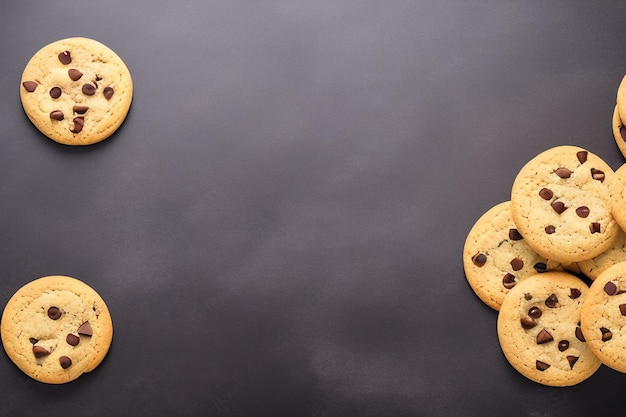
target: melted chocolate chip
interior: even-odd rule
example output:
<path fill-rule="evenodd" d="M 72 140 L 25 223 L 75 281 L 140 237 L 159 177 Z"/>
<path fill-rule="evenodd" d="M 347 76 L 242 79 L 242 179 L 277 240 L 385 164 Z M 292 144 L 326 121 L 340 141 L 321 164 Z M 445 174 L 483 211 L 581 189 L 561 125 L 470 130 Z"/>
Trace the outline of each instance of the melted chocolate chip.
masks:
<path fill-rule="evenodd" d="M 603 171 L 593 168 L 591 168 L 591 175 L 594 180 L 597 180 L 601 182 L 602 183 L 603 182 L 605 178 L 605 174 Z"/>
<path fill-rule="evenodd" d="M 559 302 L 557 297 L 555 294 L 551 294 L 545 301 L 545 305 L 550 308 L 554 308 L 557 307 L 558 302 Z"/>
<path fill-rule="evenodd" d="M 103 92 L 104 96 L 107 100 L 111 99 L 114 93 L 114 91 L 112 87 L 105 87 Z"/>
<path fill-rule="evenodd" d="M 537 344 L 544 344 L 554 340 L 551 334 L 544 328 L 537 334 L 536 341 Z"/>
<path fill-rule="evenodd" d="M 578 151 L 576 155 L 580 163 L 583 164 L 587 161 L 588 152 L 586 151 Z"/>
<path fill-rule="evenodd" d="M 610 281 L 609 281 L 604 285 L 603 289 L 606 294 L 610 296 L 611 296 L 615 295 L 617 291 L 617 287 L 616 284 Z"/>
<path fill-rule="evenodd" d="M 542 188 L 539 192 L 540 197 L 544 199 L 545 200 L 551 200 L 553 196 L 553 192 L 550 189 L 546 188 Z"/>
<path fill-rule="evenodd" d="M 547 265 L 548 264 L 539 262 L 534 265 L 534 268 L 537 272 L 542 273 L 547 271 Z"/>
<path fill-rule="evenodd" d="M 62 111 L 58 110 L 55 110 L 50 113 L 50 117 L 52 120 L 61 121 L 64 119 L 64 115 Z"/>
<path fill-rule="evenodd" d="M 81 339 L 77 336 L 71 333 L 69 333 L 66 337 L 66 341 L 69 345 L 73 346 L 77 346 L 79 344 L 80 340 Z"/>
<path fill-rule="evenodd" d="M 567 168 L 561 167 L 555 170 L 554 173 L 558 175 L 560 178 L 565 179 L 569 178 L 573 172 Z"/>
<path fill-rule="evenodd" d="M 551 203 L 551 207 L 553 208 L 556 213 L 561 214 L 568 208 L 562 201 L 556 200 Z"/>
<path fill-rule="evenodd" d="M 517 229 L 513 228 L 512 227 L 509 231 L 509 239 L 513 240 L 514 241 L 522 240 L 523 238 L 522 236 Z"/>
<path fill-rule="evenodd" d="M 64 369 L 66 369 L 72 365 L 72 362 L 70 358 L 66 356 L 60 356 L 59 359 L 60 366 Z"/>
<path fill-rule="evenodd" d="M 550 366 L 550 365 L 544 362 L 537 360 L 536 361 L 536 369 L 540 371 L 544 371 L 547 370 Z"/>
<path fill-rule="evenodd" d="M 50 96 L 54 99 L 56 99 L 60 97 L 62 93 L 62 91 L 60 87 L 52 87 L 49 92 Z"/>
<path fill-rule="evenodd" d="M 594 222 L 592 223 L 591 223 L 589 227 L 590 231 L 593 234 L 602 232 L 601 231 L 601 227 L 600 223 Z"/>
<path fill-rule="evenodd" d="M 73 81 L 77 81 L 82 77 L 83 73 L 80 71 L 72 68 L 68 70 L 68 74 L 69 78 Z"/>
<path fill-rule="evenodd" d="M 558 350 L 562 352 L 568 349 L 569 347 L 569 341 L 565 340 L 562 340 L 558 342 Z"/>
<path fill-rule="evenodd" d="M 553 225 L 549 225 L 544 228 L 546 234 L 552 234 L 556 232 L 556 227 Z"/>
<path fill-rule="evenodd" d="M 588 217 L 588 216 L 590 212 L 589 208 L 586 206 L 581 206 L 576 209 L 576 213 L 579 217 L 584 218 Z"/>
<path fill-rule="evenodd" d="M 50 353 L 48 350 L 43 347 L 39 346 L 33 346 L 33 350 L 32 348 L 33 353 L 36 358 L 40 358 L 49 355 Z"/>
<path fill-rule="evenodd" d="M 90 321 L 87 321 L 80 326 L 77 331 L 78 334 L 91 337 L 93 334 L 92 328 L 89 322 Z"/>
<path fill-rule="evenodd" d="M 90 96 L 94 95 L 96 91 L 96 87 L 90 84 L 84 84 L 82 87 L 82 93 L 88 96 Z"/>
<path fill-rule="evenodd" d="M 576 327 L 575 332 L 575 336 L 578 340 L 582 342 L 586 342 L 586 339 L 585 339 L 581 329 L 580 327 Z"/>
<path fill-rule="evenodd" d="M 609 329 L 605 327 L 601 327 L 600 330 L 602 334 L 602 341 L 607 341 L 611 339 L 612 339 L 612 333 Z"/>
<path fill-rule="evenodd" d="M 78 133 L 81 131 L 82 131 L 84 124 L 84 117 L 75 117 L 73 120 L 74 124 L 73 128 L 69 130 L 73 133 Z"/>
<path fill-rule="evenodd" d="M 60 53 L 59 52 L 58 57 L 59 61 L 63 64 L 66 65 L 70 64 L 72 62 L 71 58 L 71 54 L 70 51 L 65 51 Z"/>
<path fill-rule="evenodd" d="M 542 310 L 535 306 L 529 309 L 528 312 L 529 317 L 536 319 L 541 317 L 542 315 Z"/>
<path fill-rule="evenodd" d="M 570 288 L 570 293 L 569 297 L 572 299 L 576 299 L 580 297 L 582 295 L 581 291 L 577 288 Z"/>
<path fill-rule="evenodd" d="M 53 306 L 49 308 L 47 312 L 49 318 L 53 320 L 57 320 L 61 317 L 62 313 L 60 309 L 57 307 Z"/>
<path fill-rule="evenodd" d="M 82 114 L 86 113 L 89 108 L 88 106 L 80 105 L 74 105 L 73 108 L 73 112 L 78 114 Z"/>
<path fill-rule="evenodd" d="M 537 323 L 536 324 L 535 320 L 528 316 L 527 316 L 520 318 L 520 323 L 523 329 L 529 329 L 535 327 Z"/>
<path fill-rule="evenodd" d="M 570 369 L 573 369 L 573 367 L 578 360 L 580 358 L 576 356 L 567 355 L 566 358 L 567 359 L 570 366 Z"/>
<path fill-rule="evenodd" d="M 482 267 L 486 263 L 487 259 L 486 255 L 482 254 L 483 253 L 479 253 L 475 255 L 472 258 L 473 263 L 478 267 Z"/>
<path fill-rule="evenodd" d="M 507 273 L 503 278 L 502 282 L 504 287 L 507 289 L 509 289 L 513 288 L 516 284 L 515 276 L 509 273 Z"/>
<path fill-rule="evenodd" d="M 622 316 L 626 316 L 626 304 L 620 304 L 619 307 L 620 312 Z"/>
<path fill-rule="evenodd" d="M 38 85 L 39 84 L 33 81 L 26 81 L 22 83 L 23 86 L 27 92 L 34 92 Z"/>
<path fill-rule="evenodd" d="M 513 271 L 518 271 L 520 270 L 524 267 L 524 263 L 522 259 L 518 258 L 515 258 L 510 261 L 511 268 L 512 266 Z"/>

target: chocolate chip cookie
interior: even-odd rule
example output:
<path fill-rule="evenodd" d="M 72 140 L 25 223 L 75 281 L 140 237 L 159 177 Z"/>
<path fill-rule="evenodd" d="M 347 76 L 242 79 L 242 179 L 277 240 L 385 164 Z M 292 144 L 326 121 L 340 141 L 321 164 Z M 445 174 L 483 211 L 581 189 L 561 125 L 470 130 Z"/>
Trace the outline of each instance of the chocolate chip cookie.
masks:
<path fill-rule="evenodd" d="M 611 167 L 598 156 L 579 147 L 565 145 L 555 147 L 542 152 L 531 160 L 520 170 L 513 183 L 511 194 L 511 210 L 514 222 L 530 247 L 543 257 L 565 264 L 587 260 L 599 255 L 612 245 L 617 236 L 619 227 L 612 215 L 609 185 L 614 173 Z"/>
<path fill-rule="evenodd" d="M 614 138 L 617 145 L 620 151 L 625 158 L 626 156 L 626 128 L 623 123 L 619 114 L 618 108 L 616 104 L 613 112 L 612 121 L 612 129 Z"/>
<path fill-rule="evenodd" d="M 541 384 L 552 386 L 572 386 L 585 380 L 595 373 L 601 365 L 601 361 L 595 356 L 586 342 L 580 327 L 581 306 L 587 295 L 589 288 L 582 280 L 570 273 L 552 271 L 531 276 L 519 283 L 508 293 L 503 302 L 497 318 L 497 331 L 500 344 L 505 357 L 516 370 L 528 378 Z"/>
<path fill-rule="evenodd" d="M 131 104 L 133 93 L 133 85 L 129 70 L 118 55 L 102 43 L 87 38 L 75 37 L 56 41 L 40 49 L 30 60 L 23 71 L 20 87 L 21 102 L 28 117 L 42 133 L 57 142 L 68 145 L 86 145 L 100 142 L 114 133 L 126 118 Z"/>
<path fill-rule="evenodd" d="M 626 233 L 620 229 L 618 231 L 618 235 L 612 246 L 599 255 L 589 260 L 578 262 L 579 272 L 583 274 L 592 280 L 594 280 L 604 271 L 615 264 L 621 262 L 626 261 Z"/>
<path fill-rule="evenodd" d="M 463 262 L 466 278 L 472 289 L 483 302 L 498 311 L 507 292 L 527 276 L 554 268 L 558 265 L 539 255 L 527 245 L 523 237 L 517 229 L 513 221 L 510 209 L 510 200 L 498 204 L 487 211 L 474 224 L 467 236 L 464 247 L 463 256 Z"/>
<path fill-rule="evenodd" d="M 47 276 L 28 283 L 18 290 L 9 300 L 3 312 L 0 324 L 0 332 L 2 343 L 7 354 L 19 369 L 35 380 L 51 384 L 60 384 L 69 382 L 97 367 L 105 357 L 111 345 L 113 330 L 111 317 L 107 306 L 97 292 L 80 280 L 65 276 Z"/>

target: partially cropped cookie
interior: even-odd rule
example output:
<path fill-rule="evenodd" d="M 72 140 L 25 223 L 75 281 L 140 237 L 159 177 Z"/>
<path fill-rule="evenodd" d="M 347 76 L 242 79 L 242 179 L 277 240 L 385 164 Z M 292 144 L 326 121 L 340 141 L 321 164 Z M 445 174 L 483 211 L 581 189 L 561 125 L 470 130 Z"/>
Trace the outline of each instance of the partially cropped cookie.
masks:
<path fill-rule="evenodd" d="M 67 383 L 96 368 L 106 356 L 112 341 L 113 330 L 111 317 L 106 304 L 96 291 L 80 280 L 65 276 L 47 276 L 30 282 L 19 289 L 9 300 L 3 312 L 0 324 L 1 340 L 7 355 L 22 371 L 35 380 L 51 384 Z"/>
<path fill-rule="evenodd" d="M 624 164 L 615 171 L 610 183 L 611 210 L 614 218 L 618 225 L 624 230 L 626 230 L 626 164 Z"/>
<path fill-rule="evenodd" d="M 579 325 L 582 304 L 589 290 L 588 286 L 576 276 L 565 272 L 548 272 L 528 277 L 513 288 L 505 298 L 498 314 L 497 331 L 500 344 L 505 357 L 516 370 L 526 377 L 538 383 L 550 386 L 570 386 L 578 384 L 593 375 L 601 365 L 601 361 L 595 356 L 585 341 Z"/>
<path fill-rule="evenodd" d="M 604 271 L 617 263 L 626 261 L 626 233 L 620 229 L 618 231 L 618 235 L 612 246 L 599 255 L 591 259 L 583 261 L 577 263 L 579 270 L 578 272 L 583 274 L 589 278 L 594 280 Z"/>
<path fill-rule="evenodd" d="M 623 123 L 620 116 L 617 105 L 616 105 L 613 112 L 612 121 L 612 129 L 614 138 L 617 145 L 620 151 L 625 158 L 626 156 L 626 128 Z"/>
<path fill-rule="evenodd" d="M 118 55 L 102 43 L 87 38 L 75 37 L 56 41 L 40 49 L 30 60 L 23 71 L 20 87 L 20 95 L 23 107 L 29 119 L 42 133 L 57 142 L 68 145 L 86 145 L 99 142 L 109 137 L 119 128 L 127 116 L 133 96 L 133 84 L 128 68 Z"/>
<path fill-rule="evenodd" d="M 463 262 L 466 279 L 477 296 L 486 304 L 498 311 L 508 291 L 527 276 L 560 266 L 539 255 L 527 245 L 523 237 L 516 228 L 511 215 L 509 200 L 498 204 L 487 211 L 476 221 L 467 236 L 464 247 L 463 256 Z"/>
<path fill-rule="evenodd" d="M 583 304 L 581 312 L 581 328 L 589 347 L 602 362 L 611 368 L 620 372 L 626 373 L 626 262 L 621 262 L 607 269 L 598 276 L 591 285 L 589 293 Z"/>
<path fill-rule="evenodd" d="M 595 257 L 610 248 L 617 236 L 619 227 L 612 216 L 609 184 L 614 173 L 611 167 L 598 156 L 582 148 L 564 145 L 552 148 L 541 153 L 528 162 L 520 171 L 514 181 L 511 194 L 511 210 L 514 222 L 526 241 L 536 252 L 545 257 L 564 264 L 583 261 Z"/>

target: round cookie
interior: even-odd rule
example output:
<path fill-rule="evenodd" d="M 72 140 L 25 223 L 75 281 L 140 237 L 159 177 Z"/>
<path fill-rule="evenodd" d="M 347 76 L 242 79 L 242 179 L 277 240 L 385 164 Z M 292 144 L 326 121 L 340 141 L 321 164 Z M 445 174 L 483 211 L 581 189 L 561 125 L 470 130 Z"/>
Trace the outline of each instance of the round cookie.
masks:
<path fill-rule="evenodd" d="M 77 37 L 73 37 L 50 43 L 35 53 L 26 66 L 23 72 L 20 85 L 20 96 L 23 107 L 29 119 L 42 133 L 57 142 L 68 145 L 86 145 L 99 142 L 107 138 L 116 131 L 125 119 L 131 104 L 133 92 L 133 85 L 129 70 L 119 56 L 106 46 L 92 39 Z"/>
<path fill-rule="evenodd" d="M 621 81 L 618 87 L 617 91 L 616 104 L 620 119 L 622 120 L 626 120 L 626 76 L 624 76 Z"/>
<path fill-rule="evenodd" d="M 463 262 L 466 278 L 472 289 L 483 302 L 495 310 L 499 309 L 506 294 L 519 282 L 527 276 L 550 269 L 554 266 L 546 259 L 540 256 L 527 245 L 522 236 L 517 230 L 512 218 L 510 208 L 510 200 L 498 204 L 487 211 L 477 220 L 468 234 L 464 245 L 463 256 Z"/>
<path fill-rule="evenodd" d="M 597 256 L 609 248 L 617 237 L 618 226 L 611 212 L 611 198 L 608 185 L 614 173 L 610 166 L 595 154 L 579 147 L 564 145 L 549 149 L 539 154 L 522 167 L 514 181 L 511 193 L 511 210 L 514 222 L 528 244 L 540 255 L 563 264 L 583 261 Z"/>
<path fill-rule="evenodd" d="M 9 300 L 3 312 L 0 324 L 0 333 L 3 346 L 10 359 L 26 374 L 37 381 L 52 384 L 60 384 L 69 382 L 97 367 L 105 357 L 111 344 L 113 332 L 111 316 L 105 303 L 96 291 L 81 281 L 67 276 L 47 276 L 30 282 L 19 289 Z"/>
<path fill-rule="evenodd" d="M 579 273 L 583 274 L 592 280 L 595 280 L 603 271 L 620 262 L 626 261 L 626 233 L 619 229 L 618 231 L 618 235 L 612 246 L 601 254 L 591 259 L 579 262 L 577 264 L 579 268 Z"/>
<path fill-rule="evenodd" d="M 585 380 L 595 373 L 601 365 L 601 361 L 594 355 L 585 341 L 579 326 L 581 308 L 589 289 L 583 281 L 570 273 L 553 271 L 528 277 L 513 288 L 503 301 L 497 320 L 497 334 L 504 356 L 515 369 L 530 380 L 549 386 L 572 386 Z"/>
<path fill-rule="evenodd" d="M 607 269 L 596 278 L 591 285 L 589 293 L 583 303 L 581 311 L 581 329 L 589 347 L 604 364 L 617 371 L 626 373 L 626 262 L 621 262 Z"/>
<path fill-rule="evenodd" d="M 617 145 L 620 151 L 625 158 L 626 156 L 626 128 L 622 122 L 618 109 L 617 104 L 614 109 L 612 120 L 612 129 L 614 138 Z"/>

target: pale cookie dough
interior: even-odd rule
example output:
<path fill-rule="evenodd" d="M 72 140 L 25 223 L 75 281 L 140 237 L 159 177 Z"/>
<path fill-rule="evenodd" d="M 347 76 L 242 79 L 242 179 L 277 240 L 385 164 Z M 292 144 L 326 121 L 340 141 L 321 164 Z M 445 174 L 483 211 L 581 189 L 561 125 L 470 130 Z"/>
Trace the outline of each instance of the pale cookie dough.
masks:
<path fill-rule="evenodd" d="M 583 281 L 574 275 L 564 272 L 548 272 L 528 277 L 513 288 L 504 299 L 497 320 L 497 333 L 502 350 L 509 363 L 520 373 L 531 380 L 544 385 L 553 386 L 572 386 L 585 380 L 595 373 L 601 365 L 601 361 L 594 355 L 585 341 L 579 326 L 581 308 L 589 289 Z"/>
<path fill-rule="evenodd" d="M 110 313 L 104 301 L 91 287 L 79 280 L 65 276 L 48 276 L 33 281 L 20 288 L 9 300 L 3 312 L 0 324 L 0 332 L 2 343 L 7 354 L 19 369 L 35 380 L 51 384 L 62 384 L 74 380 L 84 373 L 91 371 L 99 365 L 106 355 L 112 342 L 113 329 Z"/>
<path fill-rule="evenodd" d="M 609 367 L 622 373 L 626 373 L 626 262 L 621 262 L 607 269 L 595 279 L 591 286 L 587 297 L 583 303 L 581 311 L 581 329 L 589 347 L 602 362 Z"/>
<path fill-rule="evenodd" d="M 20 95 L 23 107 L 29 119 L 42 133 L 57 142 L 68 145 L 86 145 L 99 142 L 109 137 L 118 129 L 127 116 L 133 96 L 133 85 L 129 70 L 119 56 L 106 46 L 92 39 L 75 37 L 54 42 L 39 50 L 28 62 L 22 74 L 20 85 Z"/>
<path fill-rule="evenodd" d="M 527 276 L 540 272 L 544 272 L 557 266 L 531 249 L 526 243 L 513 222 L 510 209 L 510 200 L 498 204 L 490 209 L 479 218 L 469 232 L 466 239 L 463 252 L 463 262 L 466 279 L 477 296 L 486 304 L 498 311 L 506 294 L 519 282 Z"/>
<path fill-rule="evenodd" d="M 609 184 L 614 173 L 611 167 L 596 155 L 582 148 L 564 145 L 546 150 L 531 160 L 520 170 L 513 184 L 511 194 L 511 210 L 514 222 L 528 244 L 540 255 L 563 264 L 568 264 L 593 258 L 611 247 L 617 236 L 619 228 L 611 212 L 611 202 Z"/>

